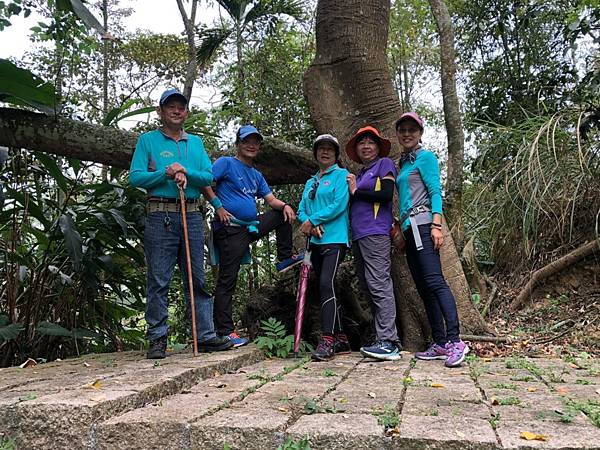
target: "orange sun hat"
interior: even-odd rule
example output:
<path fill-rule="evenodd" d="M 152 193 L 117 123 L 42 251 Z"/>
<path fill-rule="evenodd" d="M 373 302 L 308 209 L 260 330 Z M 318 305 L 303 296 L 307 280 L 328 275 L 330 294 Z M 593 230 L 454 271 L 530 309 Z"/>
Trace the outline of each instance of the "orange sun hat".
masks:
<path fill-rule="evenodd" d="M 358 163 L 363 164 L 356 152 L 355 144 L 360 137 L 366 134 L 372 134 L 379 142 L 379 157 L 386 157 L 389 155 L 391 147 L 391 141 L 381 135 L 379 131 L 374 127 L 369 125 L 359 129 L 346 145 L 345 151 L 349 158 Z"/>

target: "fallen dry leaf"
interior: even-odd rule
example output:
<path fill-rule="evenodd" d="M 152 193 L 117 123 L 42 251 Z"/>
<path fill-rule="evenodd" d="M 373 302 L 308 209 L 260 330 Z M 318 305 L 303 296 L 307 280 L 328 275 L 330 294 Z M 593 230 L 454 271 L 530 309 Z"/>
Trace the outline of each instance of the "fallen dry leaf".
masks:
<path fill-rule="evenodd" d="M 457 435 L 462 438 L 466 438 L 466 435 L 462 432 L 458 430 L 455 430 Z"/>
<path fill-rule="evenodd" d="M 97 402 L 101 402 L 106 400 L 107 399 L 106 395 L 100 395 L 98 396 L 92 397 L 91 396 L 90 401 Z"/>
<path fill-rule="evenodd" d="M 339 401 L 340 403 L 344 404 L 348 403 L 348 399 L 345 397 L 341 398 Z"/>
<path fill-rule="evenodd" d="M 25 368 L 37 366 L 37 362 L 34 359 L 30 358 L 28 358 L 25 362 L 18 366 L 23 369 Z"/>
<path fill-rule="evenodd" d="M 90 367 L 90 364 L 84 361 L 83 364 L 84 367 Z"/>
<path fill-rule="evenodd" d="M 598 389 L 594 392 L 596 392 L 596 394 L 600 395 L 600 389 Z"/>
<path fill-rule="evenodd" d="M 539 389 L 538 388 L 532 387 L 528 387 L 527 390 L 529 392 L 535 392 Z"/>
<path fill-rule="evenodd" d="M 492 396 L 490 399 L 491 404 L 493 405 L 497 405 L 499 404 L 498 400 L 496 396 Z"/>
<path fill-rule="evenodd" d="M 488 357 L 489 358 L 483 358 L 483 362 L 492 362 L 493 359 Z"/>
<path fill-rule="evenodd" d="M 538 434 L 526 431 L 522 431 L 520 435 L 521 438 L 527 440 L 547 441 L 548 440 L 548 436 L 540 434 Z"/>
<path fill-rule="evenodd" d="M 98 379 L 93 382 L 88 384 L 83 387 L 89 389 L 94 389 L 98 390 L 102 388 L 102 384 L 101 380 Z"/>
<path fill-rule="evenodd" d="M 393 428 L 389 428 L 387 431 L 388 434 L 391 435 L 400 435 L 400 431 L 399 427 L 395 427 Z"/>
<path fill-rule="evenodd" d="M 389 367 L 384 367 L 384 370 L 392 371 L 396 371 L 400 370 L 400 367 L 396 366 L 387 366 Z"/>
<path fill-rule="evenodd" d="M 430 387 L 437 388 L 443 388 L 445 387 L 444 384 L 436 382 L 432 382 L 434 383 L 431 383 Z"/>
<path fill-rule="evenodd" d="M 372 392 L 371 392 L 367 394 L 369 395 L 368 396 L 372 398 L 376 398 L 376 394 Z"/>
<path fill-rule="evenodd" d="M 290 411 L 289 410 L 283 407 L 278 407 L 277 409 L 282 412 L 286 413 Z"/>
<path fill-rule="evenodd" d="M 563 396 L 570 392 L 568 388 L 564 387 L 558 387 L 556 390 L 556 391 L 559 395 Z"/>

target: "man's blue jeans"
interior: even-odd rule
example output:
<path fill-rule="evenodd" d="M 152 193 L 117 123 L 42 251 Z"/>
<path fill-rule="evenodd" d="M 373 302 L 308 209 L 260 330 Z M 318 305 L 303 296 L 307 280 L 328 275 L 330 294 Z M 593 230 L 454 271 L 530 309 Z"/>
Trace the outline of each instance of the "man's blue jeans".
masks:
<path fill-rule="evenodd" d="M 170 283 L 176 262 L 178 263 L 182 276 L 186 301 L 188 308 L 188 317 L 190 317 L 187 264 L 181 213 L 175 212 L 152 212 L 147 215 L 145 223 L 144 242 L 147 267 L 147 306 L 145 318 L 148 325 L 147 337 L 152 341 L 167 334 L 168 305 L 167 298 Z M 198 342 L 203 342 L 215 337 L 213 321 L 213 300 L 205 289 L 204 260 L 204 230 L 203 217 L 200 212 L 187 213 L 188 234 L 189 238 L 195 300 L 196 325 Z"/>

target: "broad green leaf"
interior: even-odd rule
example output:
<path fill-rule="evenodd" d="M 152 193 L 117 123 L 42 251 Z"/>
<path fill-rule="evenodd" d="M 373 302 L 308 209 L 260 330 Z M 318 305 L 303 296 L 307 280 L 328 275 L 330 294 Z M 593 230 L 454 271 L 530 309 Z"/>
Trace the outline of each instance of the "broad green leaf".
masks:
<path fill-rule="evenodd" d="M 28 70 L 19 68 L 10 61 L 5 59 L 0 59 L 0 101 L 16 104 L 25 104 L 34 107 L 47 114 L 54 114 L 54 109 L 56 102 L 56 98 L 54 86 L 38 77 Z"/>
<path fill-rule="evenodd" d="M 4 326 L 0 326 L 0 342 L 11 341 L 9 340 L 15 339 L 24 328 L 20 323 L 14 323 Z"/>
<path fill-rule="evenodd" d="M 81 268 L 82 252 L 82 244 L 81 237 L 78 231 L 76 230 L 75 225 L 71 217 L 66 214 L 62 214 L 59 219 L 59 225 L 64 237 L 66 248 L 73 265 L 74 270 L 77 271 Z"/>
<path fill-rule="evenodd" d="M 11 196 L 19 203 L 24 207 L 26 207 L 28 212 L 39 221 L 43 224 L 46 229 L 49 227 L 49 222 L 45 216 L 42 210 L 34 200 L 31 196 L 26 197 L 22 192 L 12 190 L 8 187 L 7 192 L 9 191 Z"/>
<path fill-rule="evenodd" d="M 102 34 L 106 32 L 104 28 L 100 22 L 96 18 L 85 6 L 81 0 L 69 0 L 71 5 L 71 10 L 80 18 L 87 28 L 93 28 Z"/>
<path fill-rule="evenodd" d="M 67 179 L 62 172 L 62 169 L 58 165 L 55 159 L 44 153 L 38 152 L 36 155 L 37 159 L 41 162 L 48 172 L 53 178 L 61 189 L 65 192 L 69 189 Z"/>
<path fill-rule="evenodd" d="M 50 322 L 46 321 L 42 321 L 37 324 L 36 329 L 37 333 L 42 334 L 40 335 L 56 336 L 71 337 L 72 335 L 71 331 L 55 323 Z"/>
<path fill-rule="evenodd" d="M 123 214 L 119 211 L 113 208 L 112 207 L 109 211 L 117 223 L 120 225 L 125 236 L 127 236 L 128 226 L 124 218 Z"/>

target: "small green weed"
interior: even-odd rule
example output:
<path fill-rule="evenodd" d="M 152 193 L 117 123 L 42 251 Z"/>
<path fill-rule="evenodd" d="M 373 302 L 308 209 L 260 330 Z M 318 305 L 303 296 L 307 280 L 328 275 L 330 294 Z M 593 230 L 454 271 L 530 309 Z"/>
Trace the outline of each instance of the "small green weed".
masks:
<path fill-rule="evenodd" d="M 510 377 L 510 380 L 514 381 L 525 382 L 535 381 L 535 378 L 529 375 L 518 375 L 520 376 L 516 376 Z"/>
<path fill-rule="evenodd" d="M 404 377 L 403 380 L 403 385 L 406 387 L 410 385 L 414 382 L 414 379 L 410 377 Z"/>
<path fill-rule="evenodd" d="M 575 410 L 583 412 L 592 422 L 596 427 L 600 428 L 600 402 L 593 400 L 580 400 L 578 401 L 570 400 L 567 402 L 567 406 Z"/>
<path fill-rule="evenodd" d="M 294 440 L 293 438 L 289 437 L 284 443 L 277 448 L 277 450 L 311 450 L 308 439 L 307 437 L 303 438 L 298 441 Z"/>
<path fill-rule="evenodd" d="M 16 446 L 15 441 L 11 438 L 7 436 L 0 435 L 0 450 L 16 450 Z"/>
<path fill-rule="evenodd" d="M 38 398 L 38 395 L 35 393 L 29 393 L 25 395 L 19 397 L 19 401 L 21 402 L 34 400 Z"/>
<path fill-rule="evenodd" d="M 495 430 L 497 429 L 500 419 L 500 413 L 495 413 L 495 414 L 491 416 L 488 420 L 492 428 Z"/>
<path fill-rule="evenodd" d="M 261 331 L 263 335 L 259 337 L 254 341 L 258 348 L 264 351 L 268 358 L 276 357 L 281 358 L 285 358 L 291 354 L 293 350 L 294 340 L 294 335 L 286 335 L 286 330 L 284 325 L 276 319 L 272 317 L 261 322 Z M 303 354 L 313 351 L 312 346 L 301 340 L 299 352 Z"/>
<path fill-rule="evenodd" d="M 576 379 L 575 383 L 581 385 L 591 385 L 595 384 L 595 383 L 589 380 L 585 379 Z"/>
<path fill-rule="evenodd" d="M 417 363 L 417 359 L 416 358 L 412 358 L 410 361 L 409 365 L 411 369 L 415 368 Z"/>
<path fill-rule="evenodd" d="M 326 369 L 324 369 L 321 373 L 322 376 L 327 377 L 334 377 L 339 375 L 333 370 L 328 368 Z"/>
<path fill-rule="evenodd" d="M 269 376 L 264 368 L 261 368 L 259 372 L 248 374 L 247 377 L 249 380 L 253 380 L 268 381 L 270 377 Z"/>
<path fill-rule="evenodd" d="M 382 410 L 375 411 L 374 413 L 378 418 L 378 423 L 383 426 L 387 429 L 394 428 L 398 426 L 400 422 L 400 417 L 396 408 L 392 405 L 386 404 Z"/>
<path fill-rule="evenodd" d="M 514 396 L 511 396 L 498 400 L 498 404 L 503 406 L 518 405 L 521 403 L 520 399 Z"/>

